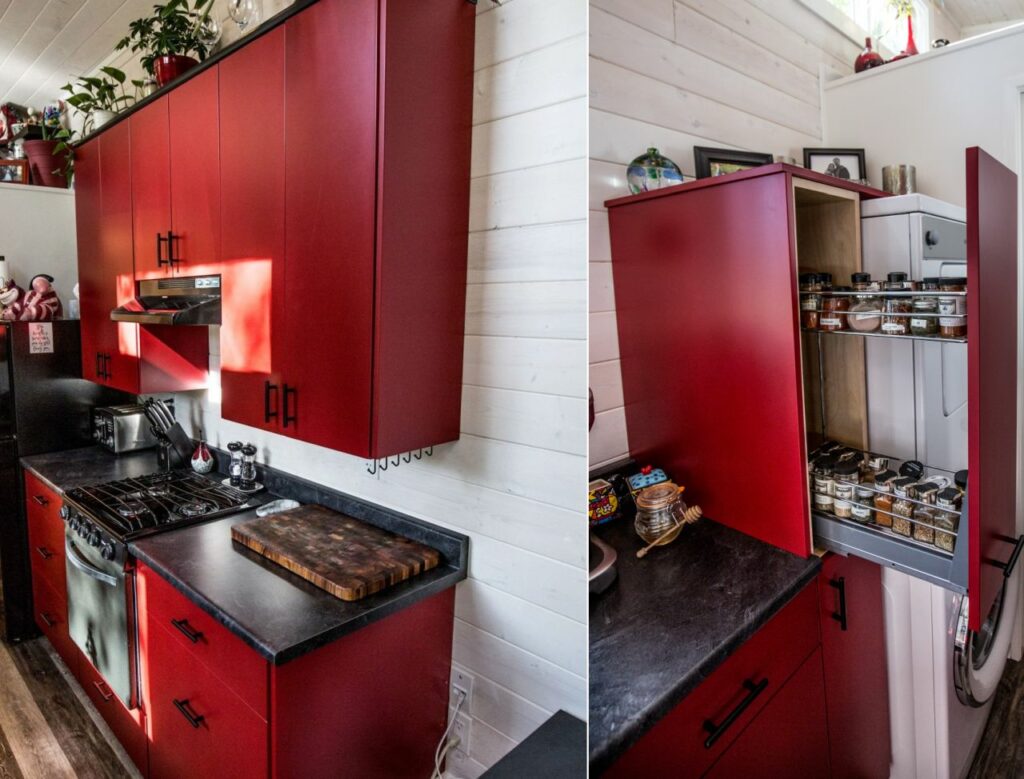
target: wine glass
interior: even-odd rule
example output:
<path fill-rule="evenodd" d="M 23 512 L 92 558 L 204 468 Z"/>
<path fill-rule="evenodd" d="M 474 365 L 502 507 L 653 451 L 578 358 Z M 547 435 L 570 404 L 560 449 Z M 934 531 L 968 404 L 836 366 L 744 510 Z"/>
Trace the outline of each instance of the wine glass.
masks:
<path fill-rule="evenodd" d="M 201 23 L 198 30 L 198 36 L 201 42 L 211 51 L 215 48 L 221 38 L 222 32 L 221 26 L 211 13 L 206 16 Z"/>
<path fill-rule="evenodd" d="M 228 12 L 230 17 L 238 26 L 241 31 L 243 31 L 252 24 L 258 24 L 260 20 L 260 4 L 258 0 L 229 0 L 228 7 Z"/>

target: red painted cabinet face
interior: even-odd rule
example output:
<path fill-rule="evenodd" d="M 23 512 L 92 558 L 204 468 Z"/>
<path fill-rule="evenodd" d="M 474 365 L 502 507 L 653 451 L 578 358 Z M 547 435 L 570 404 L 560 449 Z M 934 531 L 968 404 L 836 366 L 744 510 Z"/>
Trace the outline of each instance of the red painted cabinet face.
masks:
<path fill-rule="evenodd" d="M 173 266 L 173 275 L 188 276 L 217 271 L 221 247 L 221 187 L 218 83 L 220 69 L 212 67 L 168 94 L 169 103 L 171 216 L 174 236 L 171 248 L 175 262 Z M 258 113 L 262 110 L 258 103 L 251 103 L 249 109 Z M 254 172 L 258 172 L 262 166 L 251 160 Z"/>
<path fill-rule="evenodd" d="M 282 342 L 286 327 L 284 280 L 285 202 L 284 156 L 285 152 L 284 106 L 284 27 L 279 27 L 220 63 L 220 137 L 222 260 L 221 392 L 223 417 L 249 426 L 276 431 L 281 428 L 281 366 L 284 361 Z M 308 309 L 299 309 L 295 315 L 308 322 Z M 253 106 L 259 106 L 260 121 L 253 121 Z"/>
<path fill-rule="evenodd" d="M 364 456 L 369 453 L 371 378 L 374 324 L 374 257 L 377 156 L 377 1 L 353 0 L 349 2 L 319 2 L 285 23 L 285 151 L 286 201 L 285 287 L 290 314 L 285 323 L 281 348 L 287 364 L 281 398 L 282 432 L 312 443 Z"/>
<path fill-rule="evenodd" d="M 130 116 L 132 148 L 133 231 L 135 242 L 135 270 L 137 279 L 170 276 L 170 265 L 159 262 L 168 258 L 166 244 L 167 233 L 172 230 L 170 188 L 170 148 L 168 108 L 168 97 L 162 97 Z"/>
<path fill-rule="evenodd" d="M 96 139 L 76 149 L 75 172 L 76 220 L 81 310 L 82 374 L 85 379 L 100 383 L 103 330 L 110 325 L 105 322 L 104 307 L 113 300 L 107 293 L 106 275 L 101 264 L 100 228 L 101 224 L 100 141 Z M 106 308 L 107 319 L 110 309 Z"/>

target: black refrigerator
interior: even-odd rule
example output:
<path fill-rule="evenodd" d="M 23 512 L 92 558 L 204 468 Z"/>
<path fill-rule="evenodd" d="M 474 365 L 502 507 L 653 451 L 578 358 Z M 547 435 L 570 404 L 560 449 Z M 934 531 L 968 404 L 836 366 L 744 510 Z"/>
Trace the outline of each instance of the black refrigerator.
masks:
<path fill-rule="evenodd" d="M 0 581 L 3 610 L 4 639 L 15 642 L 38 634 L 32 615 L 32 591 L 23 479 L 19 462 L 21 457 L 91 445 L 91 409 L 96 406 L 132 402 L 132 396 L 81 379 L 80 336 L 79 321 L 66 320 L 47 323 L 0 323 Z"/>

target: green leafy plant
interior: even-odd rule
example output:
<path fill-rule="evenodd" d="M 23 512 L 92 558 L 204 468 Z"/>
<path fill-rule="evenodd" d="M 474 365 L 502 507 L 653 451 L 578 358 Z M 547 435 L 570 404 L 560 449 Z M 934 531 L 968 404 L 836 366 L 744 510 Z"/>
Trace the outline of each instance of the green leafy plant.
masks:
<path fill-rule="evenodd" d="M 913 0 L 888 0 L 888 4 L 895 12 L 897 19 L 904 17 L 908 17 L 914 15 L 914 9 Z"/>
<path fill-rule="evenodd" d="M 116 68 L 106 66 L 99 69 L 103 76 L 82 76 L 74 83 L 65 84 L 61 89 L 67 94 L 66 103 L 86 115 L 86 131 L 90 130 L 94 119 L 91 112 L 100 111 L 108 111 L 116 113 L 134 103 L 143 82 L 136 80 L 129 82 L 135 86 L 135 94 L 129 94 L 124 86 L 128 80 L 124 72 Z"/>
<path fill-rule="evenodd" d="M 76 141 L 75 132 L 65 127 L 61 127 L 54 137 L 58 142 L 53 151 L 53 156 L 61 158 L 63 165 L 53 170 L 52 173 L 57 173 L 62 172 L 70 188 L 74 173 L 74 162 L 75 158 L 74 145 Z"/>
<path fill-rule="evenodd" d="M 116 49 L 142 53 L 141 64 L 149 74 L 154 75 L 153 61 L 158 57 L 172 55 L 195 55 L 201 62 L 209 55 L 209 46 L 202 33 L 202 27 L 210 12 L 214 0 L 197 0 L 190 6 L 189 0 L 170 0 L 165 3 L 152 6 L 155 14 L 132 21 L 129 26 L 129 34 L 118 43 Z"/>

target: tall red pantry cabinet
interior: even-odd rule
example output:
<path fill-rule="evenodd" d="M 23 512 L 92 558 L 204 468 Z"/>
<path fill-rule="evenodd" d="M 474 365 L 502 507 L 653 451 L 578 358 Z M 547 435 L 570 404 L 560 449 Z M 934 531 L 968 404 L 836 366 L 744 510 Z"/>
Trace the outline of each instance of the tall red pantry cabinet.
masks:
<path fill-rule="evenodd" d="M 475 6 L 463 0 L 400 3 L 393 0 L 322 0 L 293 7 L 184 82 L 150 99 L 129 116 L 133 205 L 134 277 L 222 274 L 221 379 L 223 417 L 361 457 L 384 457 L 459 438 L 468 220 Z M 126 124 L 124 120 L 82 145 L 81 192 L 96 192 L 88 159 L 107 133 Z M 189 389 L 197 384 L 185 366 L 173 366 L 162 389 Z M 183 344 L 174 343 L 167 358 L 194 356 Z M 106 305 L 97 296 L 88 317 L 99 320 Z M 81 223 L 97 207 L 80 201 Z M 99 273 L 109 290 L 112 277 Z"/>

